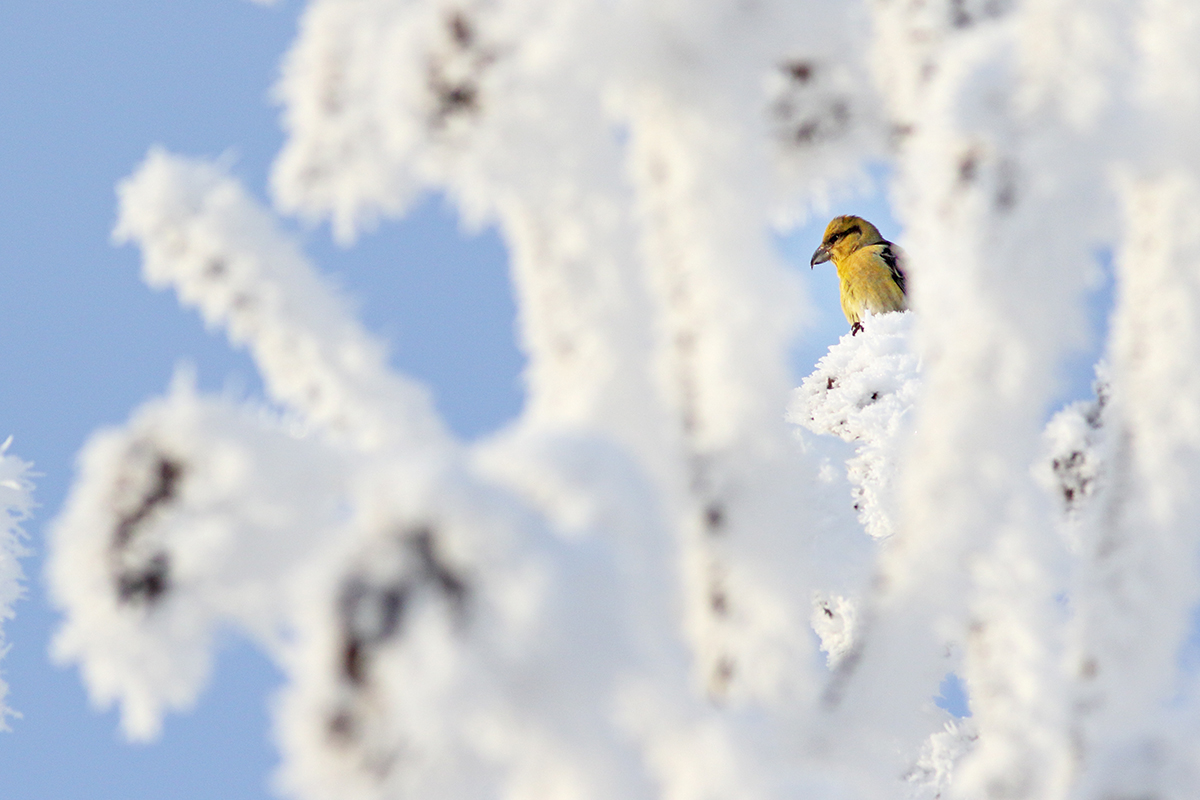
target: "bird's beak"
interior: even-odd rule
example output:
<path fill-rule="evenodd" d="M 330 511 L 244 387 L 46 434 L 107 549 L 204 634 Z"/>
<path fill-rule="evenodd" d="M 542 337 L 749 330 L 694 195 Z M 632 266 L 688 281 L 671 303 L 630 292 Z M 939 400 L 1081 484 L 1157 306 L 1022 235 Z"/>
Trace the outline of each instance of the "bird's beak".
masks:
<path fill-rule="evenodd" d="M 830 261 L 832 256 L 830 251 L 826 246 L 822 245 L 813 254 L 810 264 L 810 268 L 819 263 L 824 263 Z"/>

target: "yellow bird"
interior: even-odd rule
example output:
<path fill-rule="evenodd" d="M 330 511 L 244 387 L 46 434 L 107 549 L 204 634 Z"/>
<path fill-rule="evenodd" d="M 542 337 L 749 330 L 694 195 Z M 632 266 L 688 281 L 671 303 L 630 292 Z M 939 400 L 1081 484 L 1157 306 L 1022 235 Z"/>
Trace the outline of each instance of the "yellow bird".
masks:
<path fill-rule="evenodd" d="M 896 245 L 882 238 L 877 228 L 866 220 L 856 216 L 838 216 L 828 224 L 821 244 L 812 257 L 811 266 L 833 260 L 839 279 L 842 308 L 854 334 L 863 329 L 861 322 L 864 311 L 876 314 L 907 309 L 906 282 L 903 251 Z"/>

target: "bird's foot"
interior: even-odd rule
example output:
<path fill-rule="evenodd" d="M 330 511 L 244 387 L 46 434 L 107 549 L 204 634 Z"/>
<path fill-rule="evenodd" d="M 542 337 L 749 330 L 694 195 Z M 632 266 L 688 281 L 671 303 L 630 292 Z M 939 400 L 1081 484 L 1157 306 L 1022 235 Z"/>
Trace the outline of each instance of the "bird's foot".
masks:
<path fill-rule="evenodd" d="M 851 332 L 852 336 L 856 335 L 859 332 L 864 330 L 863 325 L 859 322 L 854 322 L 851 328 Z"/>

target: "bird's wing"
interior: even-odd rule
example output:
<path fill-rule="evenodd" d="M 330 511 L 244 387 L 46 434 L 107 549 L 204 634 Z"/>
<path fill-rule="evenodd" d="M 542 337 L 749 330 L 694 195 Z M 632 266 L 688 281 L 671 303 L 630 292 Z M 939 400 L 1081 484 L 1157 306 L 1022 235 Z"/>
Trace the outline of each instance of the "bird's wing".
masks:
<path fill-rule="evenodd" d="M 892 279 L 906 296 L 907 295 L 906 276 L 905 268 L 906 256 L 903 250 L 896 244 L 885 241 L 880 246 L 879 255 L 889 268 Z"/>

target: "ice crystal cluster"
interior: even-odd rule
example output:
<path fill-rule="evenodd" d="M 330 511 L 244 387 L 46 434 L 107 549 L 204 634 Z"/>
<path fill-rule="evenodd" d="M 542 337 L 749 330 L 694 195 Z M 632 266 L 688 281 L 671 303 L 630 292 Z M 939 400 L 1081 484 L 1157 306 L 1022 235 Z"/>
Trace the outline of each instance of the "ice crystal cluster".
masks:
<path fill-rule="evenodd" d="M 73 492 L 54 529 L 49 581 L 66 618 L 55 645 L 101 703 L 119 703 L 128 735 L 152 738 L 166 713 L 194 703 L 206 682 L 214 630 L 233 626 L 260 643 L 288 677 L 275 711 L 282 791 L 301 798 L 670 798 L 1188 798 L 1200 784 L 1195 675 L 1180 660 L 1200 593 L 1200 148 L 1200 16 L 1191 0 L 754 0 L 311 0 L 277 86 L 286 136 L 266 209 L 219 166 L 155 150 L 121 187 L 116 239 L 141 247 L 147 283 L 168 289 L 256 359 L 268 396 L 255 405 L 197 393 L 187 376 L 85 447 Z M 395 373 L 338 293 L 280 228 L 275 212 L 328 222 L 346 243 L 433 190 L 451 199 L 467 221 L 498 226 L 509 248 L 529 401 L 518 421 L 478 443 L 455 439 L 416 380 Z M 865 332 L 839 342 L 793 397 L 787 355 L 807 312 L 800 286 L 772 249 L 771 231 L 881 161 L 892 165 L 892 205 L 905 230 L 913 312 L 870 319 Z M 1084 304 L 1101 250 L 1114 252 L 1116 295 L 1099 398 L 1063 410 L 1042 433 L 1063 360 L 1086 340 Z M 964 679 L 974 716 L 956 722 L 932 702 L 947 672 Z"/>

